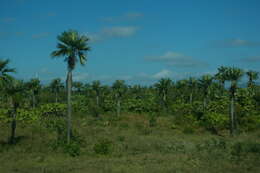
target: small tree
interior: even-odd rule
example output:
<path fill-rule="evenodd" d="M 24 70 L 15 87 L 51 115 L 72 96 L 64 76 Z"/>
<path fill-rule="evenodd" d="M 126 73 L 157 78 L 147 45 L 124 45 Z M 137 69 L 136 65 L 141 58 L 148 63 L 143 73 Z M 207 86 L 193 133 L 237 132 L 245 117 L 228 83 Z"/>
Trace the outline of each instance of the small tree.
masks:
<path fill-rule="evenodd" d="M 32 104 L 33 108 L 35 108 L 37 100 L 36 99 L 36 98 L 39 93 L 41 89 L 41 87 L 40 80 L 38 78 L 35 78 L 31 79 L 28 83 L 27 81 L 26 85 L 31 94 L 32 100 Z"/>
<path fill-rule="evenodd" d="M 24 84 L 23 82 L 18 80 L 13 79 L 9 81 L 8 80 L 8 85 L 6 85 L 5 91 L 10 101 L 11 111 L 10 113 L 12 118 L 11 123 L 11 132 L 10 136 L 9 141 L 10 144 L 14 144 L 15 142 L 16 126 L 16 122 L 17 110 L 23 102 L 24 97 L 25 97 L 24 93 L 25 89 Z"/>
<path fill-rule="evenodd" d="M 121 113 L 121 102 L 123 97 L 127 90 L 127 85 L 126 87 L 125 81 L 121 80 L 116 80 L 113 85 L 112 88 L 114 92 L 117 104 L 117 116 L 119 117 Z"/>
<path fill-rule="evenodd" d="M 203 98 L 204 96 L 203 104 L 203 108 L 204 112 L 207 106 L 207 103 L 209 98 L 208 97 L 210 92 L 210 88 L 213 80 L 213 77 L 210 75 L 203 75 L 199 81 L 199 85 L 200 87 L 203 91 Z"/>
<path fill-rule="evenodd" d="M 55 94 L 55 103 L 58 103 L 58 95 L 64 87 L 63 82 L 62 84 L 61 79 L 57 78 L 58 79 L 53 79 L 52 82 L 51 82 L 49 87 L 50 87 L 51 92 Z"/>
<path fill-rule="evenodd" d="M 160 97 L 162 103 L 165 110 L 167 110 L 167 97 L 169 92 L 172 85 L 172 81 L 168 78 L 162 78 L 159 82 L 155 84 L 155 88 L 157 89 L 159 97 Z"/>

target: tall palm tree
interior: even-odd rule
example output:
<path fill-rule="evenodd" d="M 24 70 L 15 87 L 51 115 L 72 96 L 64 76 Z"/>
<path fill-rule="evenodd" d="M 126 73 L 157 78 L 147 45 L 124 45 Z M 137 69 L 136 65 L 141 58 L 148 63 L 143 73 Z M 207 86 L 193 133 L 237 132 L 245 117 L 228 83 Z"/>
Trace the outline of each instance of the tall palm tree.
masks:
<path fill-rule="evenodd" d="M 113 83 L 112 88 L 114 92 L 117 103 L 117 116 L 119 117 L 121 113 L 121 102 L 122 98 L 126 92 L 127 91 L 127 87 L 124 80 L 117 80 Z"/>
<path fill-rule="evenodd" d="M 235 102 L 235 96 L 237 89 L 237 84 L 240 79 L 241 79 L 244 74 L 243 70 L 239 68 L 231 67 L 229 67 L 226 72 L 225 75 L 227 80 L 230 81 L 231 81 L 230 92 L 230 134 L 233 136 L 235 132 L 236 128 L 237 119 L 235 113 L 235 106 L 234 108 Z"/>
<path fill-rule="evenodd" d="M 68 145 L 70 143 L 71 133 L 71 114 L 72 110 L 71 99 L 72 79 L 72 72 L 75 68 L 77 61 L 80 61 L 80 65 L 84 65 L 87 59 L 87 55 L 85 54 L 91 49 L 88 45 L 89 38 L 84 35 L 79 34 L 77 31 L 71 30 L 67 30 L 69 31 L 65 31 L 59 35 L 58 36 L 57 50 L 53 51 L 51 54 L 52 57 L 65 57 L 65 62 L 67 62 L 68 73 L 67 74 L 66 89 L 67 87 L 67 141 Z"/>
<path fill-rule="evenodd" d="M 258 77 L 259 73 L 255 71 L 251 70 L 250 70 L 246 72 L 246 74 L 248 78 L 248 87 L 253 87 L 254 83 L 254 80 L 256 80 L 260 77 L 259 76 Z"/>
<path fill-rule="evenodd" d="M 171 79 L 167 78 L 161 78 L 163 79 L 159 80 L 159 82 L 155 84 L 155 88 L 157 89 L 159 96 L 160 97 L 163 104 L 164 109 L 167 110 L 167 96 L 169 92 L 172 85 L 172 83 Z"/>
<path fill-rule="evenodd" d="M 52 91 L 55 95 L 55 101 L 57 104 L 58 100 L 58 95 L 63 88 L 64 88 L 63 83 L 62 83 L 60 78 L 56 78 L 58 79 L 53 79 L 51 83 L 50 84 L 51 93 Z"/>
<path fill-rule="evenodd" d="M 204 112 L 207 106 L 208 98 L 208 96 L 210 92 L 210 88 L 212 84 L 213 80 L 213 77 L 211 75 L 207 74 L 205 75 L 203 75 L 199 81 L 199 85 L 203 91 L 204 98 L 203 103 L 203 108 Z"/>

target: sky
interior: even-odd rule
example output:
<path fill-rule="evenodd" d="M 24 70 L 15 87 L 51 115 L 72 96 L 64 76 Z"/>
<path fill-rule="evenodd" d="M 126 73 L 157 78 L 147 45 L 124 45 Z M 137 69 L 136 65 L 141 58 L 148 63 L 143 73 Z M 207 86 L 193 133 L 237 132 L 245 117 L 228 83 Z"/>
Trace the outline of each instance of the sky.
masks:
<path fill-rule="evenodd" d="M 203 0 L 102 0 L 90 1 L 86 0 L 0 0 L 0 59 L 11 59 L 9 66 L 17 69 L 15 76 L 20 79 L 27 80 L 38 76 L 45 84 L 56 78 L 66 79 L 67 67 L 63 57 L 52 60 L 50 53 L 56 49 L 58 35 L 70 29 L 74 29 L 90 38 L 89 45 L 92 49 L 87 54 L 88 59 L 85 66 L 77 65 L 73 73 L 73 80 L 88 83 L 94 80 L 99 80 L 107 85 L 118 79 L 124 80 L 130 84 L 151 84 L 165 77 L 170 78 L 174 81 L 189 77 L 198 77 L 204 74 L 215 74 L 221 65 L 238 67 L 243 69 L 260 71 L 260 0 L 219 0 L 215 1 Z"/>

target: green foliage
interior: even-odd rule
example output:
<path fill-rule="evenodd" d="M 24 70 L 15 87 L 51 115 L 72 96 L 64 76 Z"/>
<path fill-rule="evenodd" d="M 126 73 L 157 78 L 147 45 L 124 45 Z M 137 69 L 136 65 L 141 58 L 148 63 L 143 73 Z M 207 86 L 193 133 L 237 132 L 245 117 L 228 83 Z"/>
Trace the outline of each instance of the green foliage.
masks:
<path fill-rule="evenodd" d="M 225 129 L 228 125 L 229 119 L 227 115 L 219 113 L 213 112 L 208 112 L 203 116 L 202 120 L 202 124 L 205 125 L 203 126 L 210 130 L 214 130 L 216 132 L 220 130 Z"/>
<path fill-rule="evenodd" d="M 24 109 L 20 108 L 22 109 L 17 109 L 16 116 L 16 121 L 20 122 L 24 124 L 30 124 L 34 123 L 39 120 L 39 114 L 40 116 L 39 110 L 35 109 Z M 9 123 L 12 121 L 12 110 L 8 109 L 0 109 L 0 122 Z"/>
<path fill-rule="evenodd" d="M 98 141 L 99 142 L 95 144 L 93 148 L 94 152 L 97 154 L 103 155 L 107 155 L 111 153 L 112 151 L 112 142 L 110 140 L 106 139 L 102 139 Z"/>

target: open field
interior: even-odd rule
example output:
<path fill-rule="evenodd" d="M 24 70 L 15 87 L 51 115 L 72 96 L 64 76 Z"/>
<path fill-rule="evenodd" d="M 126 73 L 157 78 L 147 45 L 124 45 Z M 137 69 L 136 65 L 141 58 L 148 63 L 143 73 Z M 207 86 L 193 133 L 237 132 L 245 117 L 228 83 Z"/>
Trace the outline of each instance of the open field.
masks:
<path fill-rule="evenodd" d="M 17 172 L 18 173 L 62 173 L 109 172 L 147 172 L 151 173 L 164 172 L 233 172 L 260 172 L 260 132 L 245 133 L 231 139 L 226 131 L 222 132 L 222 136 L 212 135 L 202 129 L 196 129 L 192 132 L 188 133 L 181 128 L 177 127 L 173 128 L 174 120 L 171 116 L 163 116 L 158 118 L 155 124 L 151 128 L 147 115 L 130 114 L 126 114 L 119 118 L 113 118 L 113 115 L 103 115 L 98 119 L 91 116 L 77 116 L 73 122 L 73 126 L 77 131 L 82 141 L 80 145 L 80 155 L 75 157 L 70 156 L 59 149 L 53 150 L 51 141 L 55 141 L 55 133 L 48 133 L 39 127 L 17 127 L 17 144 L 12 146 L 8 145 L 3 142 L 8 138 L 9 132 L 8 127 L 3 125 L 4 128 L 0 131 L 1 138 L 0 153 L 0 172 L 7 173 Z"/>

